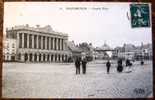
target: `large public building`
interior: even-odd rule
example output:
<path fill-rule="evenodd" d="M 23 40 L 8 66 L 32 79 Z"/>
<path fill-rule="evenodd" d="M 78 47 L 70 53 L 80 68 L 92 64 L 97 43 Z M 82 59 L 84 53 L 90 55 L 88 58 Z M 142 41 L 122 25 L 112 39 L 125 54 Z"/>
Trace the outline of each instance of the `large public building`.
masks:
<path fill-rule="evenodd" d="M 20 25 L 22 26 L 17 26 L 9 28 L 6 29 L 6 37 L 7 41 L 12 40 L 16 41 L 15 42 L 16 51 L 12 58 L 16 61 L 23 62 L 62 62 L 66 61 L 71 54 L 70 53 L 67 49 L 68 34 L 65 34 L 60 32 L 56 32 L 52 29 L 50 25 L 44 26 L 46 27 L 41 27 L 38 25 L 35 26 L 37 27 L 29 27 L 29 25 Z"/>

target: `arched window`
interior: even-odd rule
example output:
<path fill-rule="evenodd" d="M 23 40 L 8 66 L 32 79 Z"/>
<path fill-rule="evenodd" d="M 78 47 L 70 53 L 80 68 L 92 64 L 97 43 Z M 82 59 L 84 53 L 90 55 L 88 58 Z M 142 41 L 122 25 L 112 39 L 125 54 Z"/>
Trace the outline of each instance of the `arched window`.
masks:
<path fill-rule="evenodd" d="M 25 60 L 26 62 L 28 59 L 28 54 L 26 52 L 24 56 Z M 20 54 L 20 56 L 21 56 L 21 55 Z"/>
<path fill-rule="evenodd" d="M 39 54 L 39 61 L 41 61 L 41 54 Z"/>
<path fill-rule="evenodd" d="M 21 60 L 21 54 L 19 52 L 18 56 L 18 60 Z"/>
<path fill-rule="evenodd" d="M 51 61 L 53 61 L 53 55 L 51 55 Z"/>

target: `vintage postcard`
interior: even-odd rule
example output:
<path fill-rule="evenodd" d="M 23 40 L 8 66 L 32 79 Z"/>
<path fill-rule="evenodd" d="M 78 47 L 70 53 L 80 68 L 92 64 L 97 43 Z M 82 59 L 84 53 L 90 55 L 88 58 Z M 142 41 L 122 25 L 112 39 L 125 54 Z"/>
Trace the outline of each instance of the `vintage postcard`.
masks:
<path fill-rule="evenodd" d="M 153 70 L 152 30 L 151 7 L 151 3 L 139 3 L 101 2 L 4 2 L 4 16 L 3 51 L 2 90 L 2 97 L 5 98 L 153 98 Z"/>

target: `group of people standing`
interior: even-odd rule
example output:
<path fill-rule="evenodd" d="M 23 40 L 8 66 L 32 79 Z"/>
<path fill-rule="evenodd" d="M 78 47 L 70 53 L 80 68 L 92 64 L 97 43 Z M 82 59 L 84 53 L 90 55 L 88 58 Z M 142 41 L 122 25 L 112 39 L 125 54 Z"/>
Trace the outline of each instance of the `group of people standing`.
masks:
<path fill-rule="evenodd" d="M 86 66 L 87 62 L 86 58 L 83 58 L 82 61 L 80 57 L 77 57 L 75 60 L 76 74 L 80 74 L 80 67 L 82 63 L 82 73 L 85 74 L 86 74 Z"/>
<path fill-rule="evenodd" d="M 85 57 L 82 59 L 79 57 L 78 56 L 75 60 L 76 74 L 80 74 L 80 67 L 82 64 L 82 73 L 85 74 L 86 74 L 86 69 L 87 59 Z M 123 70 L 123 63 L 122 65 L 123 60 L 122 59 L 118 59 L 117 64 L 117 72 L 122 72 Z M 106 63 L 107 70 L 107 74 L 109 74 L 111 65 L 111 63 L 109 59 Z M 131 61 L 128 59 L 127 58 L 125 64 L 126 62 L 126 67 L 131 67 L 132 65 Z M 144 61 L 141 61 L 141 65 L 145 64 L 144 63 Z"/>
<path fill-rule="evenodd" d="M 122 72 L 123 70 L 123 66 L 122 61 L 123 63 L 122 59 L 118 59 L 117 64 L 117 70 L 118 72 Z M 107 74 L 109 74 L 110 69 L 111 65 L 111 62 L 108 60 L 106 63 L 107 70 Z M 126 63 L 125 61 L 126 65 L 126 67 L 132 68 L 130 67 L 133 65 L 129 59 L 126 59 Z M 141 59 L 141 65 L 145 64 L 144 63 L 143 59 L 142 61 Z"/>
<path fill-rule="evenodd" d="M 122 59 L 119 59 L 117 62 L 117 70 L 118 72 L 122 72 L 123 70 Z M 107 69 L 107 73 L 108 75 L 110 70 L 111 64 L 112 63 L 108 60 L 106 64 Z M 125 65 L 128 66 L 129 62 L 130 61 L 127 61 L 128 64 Z M 130 65 L 131 65 L 131 64 L 130 63 Z"/>

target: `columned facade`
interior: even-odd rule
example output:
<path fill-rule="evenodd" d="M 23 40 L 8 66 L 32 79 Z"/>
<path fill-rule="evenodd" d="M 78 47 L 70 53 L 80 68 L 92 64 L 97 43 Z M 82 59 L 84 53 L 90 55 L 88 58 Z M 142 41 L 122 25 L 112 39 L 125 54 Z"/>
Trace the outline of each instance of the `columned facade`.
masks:
<path fill-rule="evenodd" d="M 39 31 L 35 28 L 31 29 L 33 28 L 25 27 L 27 28 L 17 28 L 19 29 L 14 28 L 8 31 L 16 30 L 17 32 L 17 46 L 17 55 L 18 61 L 27 62 L 62 62 L 67 60 L 67 56 L 69 55 L 69 51 L 67 51 L 65 45 L 64 45 L 66 40 L 68 40 L 68 36 L 65 34 L 60 33 L 52 31 L 52 32 L 41 31 L 41 30 Z"/>

